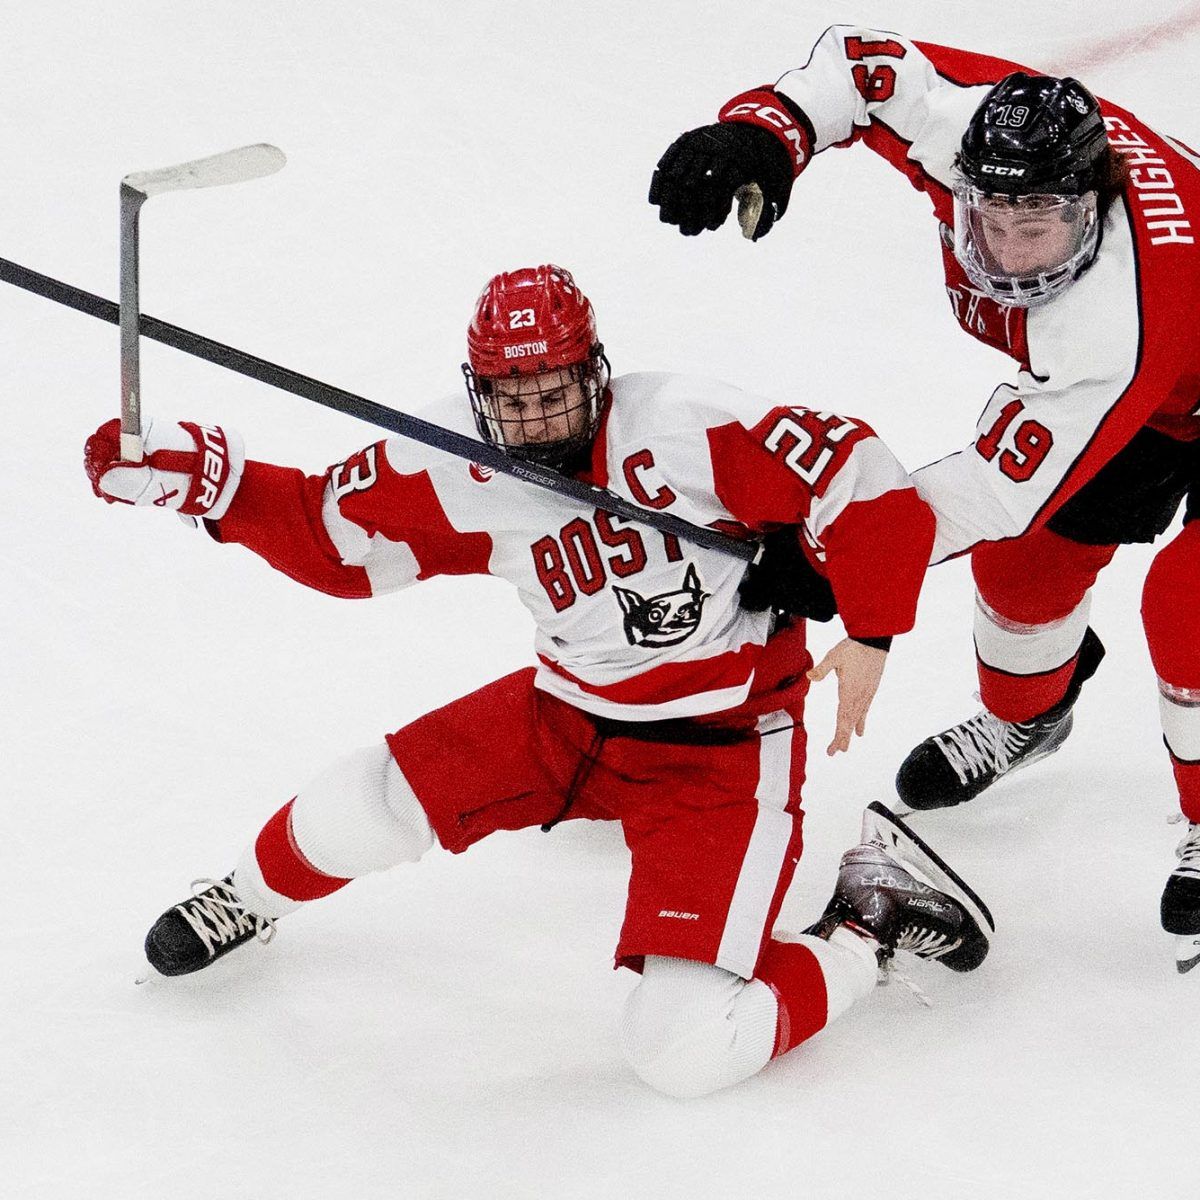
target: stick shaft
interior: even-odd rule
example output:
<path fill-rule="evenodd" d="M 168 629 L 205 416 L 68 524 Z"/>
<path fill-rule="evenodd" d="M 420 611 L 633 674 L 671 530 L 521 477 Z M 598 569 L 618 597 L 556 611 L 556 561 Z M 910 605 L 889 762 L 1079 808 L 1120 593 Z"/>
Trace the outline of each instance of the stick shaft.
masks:
<path fill-rule="evenodd" d="M 494 445 L 465 436 L 401 412 L 148 315 L 140 315 L 140 334 L 229 370 L 373 424 L 384 429 L 571 498 L 588 507 L 595 507 L 748 562 L 756 556 L 759 543 L 741 540 L 660 511 L 647 510 L 606 489 L 586 484 L 536 464 L 521 462 Z M 82 289 L 0 258 L 0 280 L 113 324 L 119 323 L 118 305 Z"/>
<path fill-rule="evenodd" d="M 134 461 L 141 460 L 140 369 L 139 330 L 140 303 L 139 296 L 139 212 L 146 195 L 122 183 L 120 189 L 120 223 L 119 306 L 121 401 L 121 452 L 124 459 Z"/>

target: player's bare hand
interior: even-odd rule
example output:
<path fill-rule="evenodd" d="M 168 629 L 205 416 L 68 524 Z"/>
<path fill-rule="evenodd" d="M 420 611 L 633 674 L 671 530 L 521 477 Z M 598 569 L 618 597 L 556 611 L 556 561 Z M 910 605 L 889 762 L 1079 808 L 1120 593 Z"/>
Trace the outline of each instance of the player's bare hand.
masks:
<path fill-rule="evenodd" d="M 817 683 L 834 671 L 838 684 L 838 706 L 835 735 L 826 750 L 830 757 L 840 751 L 849 751 L 852 734 L 863 735 L 868 711 L 878 689 L 887 659 L 887 652 L 846 638 L 833 647 L 808 673 L 808 679 Z"/>

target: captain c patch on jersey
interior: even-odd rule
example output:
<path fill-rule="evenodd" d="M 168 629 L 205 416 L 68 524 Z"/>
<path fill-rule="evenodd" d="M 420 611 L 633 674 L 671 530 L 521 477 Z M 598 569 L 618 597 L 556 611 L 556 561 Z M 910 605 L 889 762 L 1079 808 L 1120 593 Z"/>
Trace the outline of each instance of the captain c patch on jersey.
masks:
<path fill-rule="evenodd" d="M 660 647 L 679 644 L 699 627 L 704 601 L 711 594 L 704 591 L 694 564 L 689 563 L 680 589 L 645 598 L 635 590 L 614 586 L 613 590 L 624 616 L 624 632 L 631 645 Z"/>

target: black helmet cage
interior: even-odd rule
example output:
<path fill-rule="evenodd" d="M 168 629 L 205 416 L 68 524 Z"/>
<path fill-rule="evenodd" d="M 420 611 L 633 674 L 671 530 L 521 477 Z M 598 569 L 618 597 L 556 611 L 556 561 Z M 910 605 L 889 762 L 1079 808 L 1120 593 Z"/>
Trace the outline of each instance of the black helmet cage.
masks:
<path fill-rule="evenodd" d="M 516 415 L 501 415 L 493 401 L 503 377 L 479 376 L 467 362 L 462 367 L 477 429 L 482 439 L 504 450 L 516 458 L 559 469 L 590 448 L 603 414 L 612 372 L 602 344 L 597 342 L 592 347 L 586 360 L 563 368 L 572 383 L 580 385 L 580 399 L 564 411 L 573 417 L 578 410 L 586 410 L 577 430 L 568 437 L 551 440 L 539 437 L 546 429 L 540 397 L 561 387 L 561 383 L 549 383 L 523 391 L 522 398 L 529 400 L 528 408 Z M 544 371 L 519 371 L 514 365 L 507 378 L 526 378 Z M 545 372 L 558 368 L 542 363 Z"/>

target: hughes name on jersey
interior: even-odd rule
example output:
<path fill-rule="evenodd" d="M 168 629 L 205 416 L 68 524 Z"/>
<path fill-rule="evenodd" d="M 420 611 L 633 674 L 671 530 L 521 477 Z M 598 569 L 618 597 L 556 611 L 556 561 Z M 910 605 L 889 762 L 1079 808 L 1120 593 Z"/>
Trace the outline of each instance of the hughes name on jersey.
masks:
<path fill-rule="evenodd" d="M 1099 100 L 1109 141 L 1128 164 L 1129 183 L 1105 216 L 1096 260 L 1076 281 L 1041 307 L 1025 309 L 999 303 L 973 288 L 953 252 L 955 158 L 970 120 L 992 85 L 1020 67 L 1004 60 L 905 39 L 891 32 L 837 25 L 822 35 L 805 67 L 783 74 L 774 88 L 807 116 L 817 151 L 862 140 L 928 194 L 941 227 L 946 280 L 955 317 L 970 335 L 1009 354 L 1021 365 L 1017 383 L 998 387 L 980 417 L 974 446 L 917 471 L 913 479 L 938 516 L 937 561 L 982 541 L 1014 537 L 1052 516 L 1145 426 L 1184 443 L 1200 438 L 1200 341 L 1194 334 L 1200 322 L 1200 159 L 1178 140 L 1158 133 L 1118 106 Z"/>
<path fill-rule="evenodd" d="M 599 510 L 581 512 L 576 502 L 415 442 L 390 437 L 317 475 L 250 461 L 228 513 L 210 528 L 220 541 L 244 544 L 292 578 L 335 596 L 364 597 L 389 592 L 434 575 L 491 574 L 512 582 L 536 622 L 537 686 L 591 713 L 636 721 L 693 716 L 730 709 L 745 700 L 770 629 L 771 613 L 748 610 L 737 602 L 746 563 Z M 881 638 L 910 629 L 933 534 L 933 517 L 890 452 L 864 423 L 831 414 L 779 406 L 710 380 L 662 374 L 636 374 L 613 379 L 608 409 L 593 446 L 588 480 L 647 508 L 664 510 L 693 523 L 752 538 L 786 526 L 796 528 L 811 562 L 829 580 L 849 635 Z M 469 406 L 455 395 L 423 414 L 462 433 L 472 433 Z"/>

